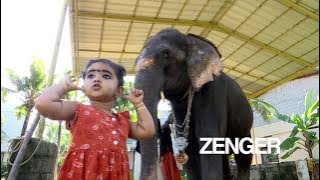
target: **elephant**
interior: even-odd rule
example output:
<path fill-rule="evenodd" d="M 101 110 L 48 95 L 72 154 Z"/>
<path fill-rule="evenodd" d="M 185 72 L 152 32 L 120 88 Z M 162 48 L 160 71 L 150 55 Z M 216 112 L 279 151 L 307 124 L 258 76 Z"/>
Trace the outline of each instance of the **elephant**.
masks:
<path fill-rule="evenodd" d="M 230 77 L 223 72 L 223 65 L 221 61 L 221 55 L 216 46 L 210 41 L 200 36 L 192 34 L 184 34 L 173 28 L 168 28 L 162 30 L 149 38 L 146 41 L 136 60 L 135 68 L 136 72 L 134 87 L 144 91 L 144 102 L 154 119 L 157 120 L 157 105 L 161 97 L 161 92 L 163 92 L 165 98 L 171 102 L 172 108 L 176 119 L 176 123 L 181 125 L 185 121 L 185 117 L 187 113 L 188 97 L 188 92 L 193 88 L 194 94 L 191 105 L 189 126 L 187 139 L 188 143 L 185 151 L 189 158 L 186 164 L 183 166 L 187 174 L 188 179 L 193 180 L 203 180 L 230 179 L 232 178 L 229 166 L 228 154 L 199 154 L 199 150 L 203 146 L 205 142 L 200 141 L 200 137 L 226 137 L 231 139 L 238 138 L 251 138 L 250 132 L 253 120 L 253 112 L 244 93 L 236 82 Z M 140 179 L 148 179 L 152 180 L 156 179 L 157 155 L 157 134 L 153 138 L 146 140 L 140 141 L 141 161 L 142 159 L 141 168 Z M 240 154 L 235 154 L 235 158 L 237 166 L 237 179 L 249 179 L 252 154 Z M 156 128 L 159 128 L 157 122 L 155 122 Z M 246 143 L 245 147 L 250 144 Z"/>

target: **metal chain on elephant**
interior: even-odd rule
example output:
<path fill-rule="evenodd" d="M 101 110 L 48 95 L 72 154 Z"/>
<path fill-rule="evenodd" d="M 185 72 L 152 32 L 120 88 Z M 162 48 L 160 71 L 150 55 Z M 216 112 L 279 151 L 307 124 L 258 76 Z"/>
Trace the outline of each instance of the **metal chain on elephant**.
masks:
<path fill-rule="evenodd" d="M 192 103 L 194 94 L 194 89 L 191 87 L 189 91 L 188 102 L 187 107 L 187 111 L 186 115 L 182 124 L 180 125 L 177 124 L 175 116 L 173 112 L 173 120 L 175 125 L 180 128 L 184 128 L 182 132 L 179 132 L 178 128 L 174 128 L 176 129 L 175 132 L 176 132 L 178 137 L 175 138 L 176 145 L 178 150 L 181 155 L 183 160 L 179 163 L 181 164 L 185 164 L 187 162 L 188 158 L 188 157 L 184 151 L 188 144 L 189 126 L 190 128 L 189 124 L 190 120 Z"/>
<path fill-rule="evenodd" d="M 183 132 L 179 132 L 177 128 L 176 132 L 179 134 L 184 136 L 187 140 L 189 132 L 189 125 L 191 113 L 192 102 L 194 94 L 194 92 L 193 88 L 190 88 L 189 92 L 188 97 L 187 112 L 183 122 L 181 125 L 177 124 L 175 116 L 174 117 L 175 125 L 179 127 L 179 128 L 183 128 Z"/>

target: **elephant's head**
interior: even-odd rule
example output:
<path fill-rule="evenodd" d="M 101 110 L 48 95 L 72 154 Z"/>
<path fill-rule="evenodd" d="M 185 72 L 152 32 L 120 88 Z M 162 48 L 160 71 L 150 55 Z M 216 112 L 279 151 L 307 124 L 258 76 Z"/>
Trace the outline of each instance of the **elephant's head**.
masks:
<path fill-rule="evenodd" d="M 191 86 L 196 90 L 198 90 L 205 84 L 210 81 L 214 80 L 214 77 L 219 75 L 223 68 L 223 66 L 220 60 L 221 56 L 216 47 L 209 41 L 199 36 L 191 34 L 185 35 L 174 29 L 166 29 L 161 31 L 147 40 L 139 56 L 136 61 L 136 86 L 143 89 L 154 96 L 159 98 L 160 91 L 166 91 L 165 95 L 170 94 L 175 95 L 180 94 Z"/>
<path fill-rule="evenodd" d="M 222 70 L 223 70 L 223 66 L 220 60 L 221 55 L 215 45 L 209 41 L 201 37 L 192 34 L 188 34 L 186 38 L 188 43 L 189 48 L 188 51 L 188 55 L 185 60 L 188 68 L 188 74 L 190 78 L 192 85 L 195 90 L 198 90 L 206 83 L 213 80 L 214 76 L 219 76 Z"/>

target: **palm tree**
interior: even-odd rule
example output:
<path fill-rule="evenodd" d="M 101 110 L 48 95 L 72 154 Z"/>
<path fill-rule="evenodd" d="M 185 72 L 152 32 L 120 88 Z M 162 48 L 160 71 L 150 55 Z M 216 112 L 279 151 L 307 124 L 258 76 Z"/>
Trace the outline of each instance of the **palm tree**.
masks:
<path fill-rule="evenodd" d="M 44 63 L 40 60 L 34 60 L 31 65 L 30 68 L 30 76 L 28 76 L 20 77 L 15 74 L 13 70 L 11 70 L 7 69 L 7 73 L 11 82 L 19 93 L 22 93 L 22 99 L 23 103 L 20 106 L 16 107 L 16 115 L 18 119 L 25 117 L 24 120 L 23 126 L 21 132 L 21 136 L 24 136 L 26 131 L 31 113 L 34 106 L 34 102 L 40 93 L 40 92 L 45 86 L 45 82 L 46 78 L 45 73 L 45 68 Z"/>

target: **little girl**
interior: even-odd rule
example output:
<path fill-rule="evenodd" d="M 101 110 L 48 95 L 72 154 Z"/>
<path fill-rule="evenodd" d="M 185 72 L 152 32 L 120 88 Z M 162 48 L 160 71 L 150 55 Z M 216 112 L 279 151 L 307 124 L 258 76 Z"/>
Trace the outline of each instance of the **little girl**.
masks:
<path fill-rule="evenodd" d="M 152 117 L 143 102 L 143 91 L 135 89 L 131 91 L 131 94 L 124 97 L 134 104 L 138 117 L 138 123 L 129 122 L 129 112 L 112 113 L 111 108 L 116 96 L 122 96 L 122 86 L 124 82 L 123 77 L 126 71 L 123 67 L 105 59 L 90 60 L 83 73 L 84 83 L 83 88 L 76 86 L 70 77 L 66 77 L 64 81 L 48 88 L 39 96 L 35 103 L 38 111 L 43 115 L 51 119 L 58 120 L 66 120 L 67 128 L 71 131 L 72 137 L 72 141 L 63 164 L 59 172 L 58 179 L 91 180 L 129 180 L 130 178 L 128 159 L 126 147 L 126 141 L 128 137 L 141 140 L 152 137 L 155 133 L 155 128 Z M 90 101 L 90 105 L 85 105 L 75 101 L 62 101 L 61 99 L 67 92 L 81 89 Z"/>

